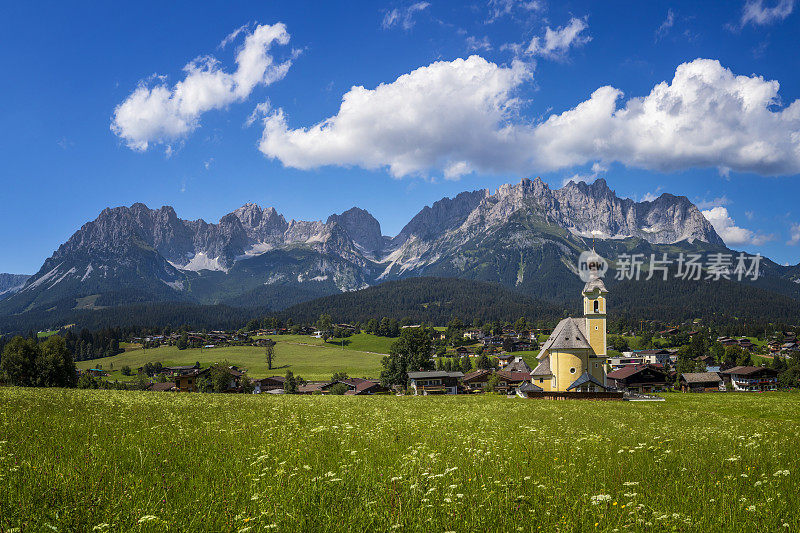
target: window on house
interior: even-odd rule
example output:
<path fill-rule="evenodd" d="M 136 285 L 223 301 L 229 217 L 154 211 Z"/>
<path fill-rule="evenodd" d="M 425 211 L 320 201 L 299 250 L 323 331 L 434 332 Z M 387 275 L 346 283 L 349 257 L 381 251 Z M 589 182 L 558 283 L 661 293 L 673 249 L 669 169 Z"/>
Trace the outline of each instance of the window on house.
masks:
<path fill-rule="evenodd" d="M 594 302 L 594 312 L 599 312 L 599 302 L 600 301 L 596 300 Z"/>
<path fill-rule="evenodd" d="M 598 364 L 596 361 L 595 366 L 595 368 L 598 368 Z"/>
<path fill-rule="evenodd" d="M 572 367 L 574 368 L 570 368 L 570 373 L 572 374 L 576 373 L 576 368 Z"/>
<path fill-rule="evenodd" d="M 540 378 L 539 381 L 540 384 L 544 382 L 544 379 L 542 378 Z"/>

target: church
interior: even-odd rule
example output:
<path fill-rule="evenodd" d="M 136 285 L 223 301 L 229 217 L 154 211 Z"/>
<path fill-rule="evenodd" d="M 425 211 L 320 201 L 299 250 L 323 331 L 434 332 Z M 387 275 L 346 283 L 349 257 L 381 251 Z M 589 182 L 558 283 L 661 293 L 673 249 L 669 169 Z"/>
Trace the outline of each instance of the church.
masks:
<path fill-rule="evenodd" d="M 538 357 L 539 363 L 531 373 L 532 383 L 544 391 L 569 392 L 601 392 L 607 390 L 605 368 L 607 355 L 606 320 L 606 299 L 608 292 L 598 272 L 600 258 L 595 254 L 595 260 L 588 259 L 589 278 L 583 289 L 583 318 L 565 318 L 559 323 L 543 346 Z"/>

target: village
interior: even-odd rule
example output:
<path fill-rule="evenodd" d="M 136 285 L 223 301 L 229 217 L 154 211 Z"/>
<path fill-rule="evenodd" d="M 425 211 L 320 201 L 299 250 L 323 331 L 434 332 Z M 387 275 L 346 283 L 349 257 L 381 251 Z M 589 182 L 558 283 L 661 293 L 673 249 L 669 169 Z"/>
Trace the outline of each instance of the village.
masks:
<path fill-rule="evenodd" d="M 554 399 L 635 400 L 662 400 L 652 394 L 667 392 L 762 392 L 779 390 L 781 365 L 796 360 L 800 350 L 795 332 L 781 332 L 758 344 L 746 337 L 736 338 L 721 336 L 708 340 L 708 331 L 695 324 L 666 328 L 655 335 L 669 347 L 628 350 L 625 336 L 607 335 L 607 290 L 601 278 L 594 274 L 582 290 L 583 317 L 564 319 L 552 330 L 525 329 L 527 322 L 468 329 L 456 321 L 444 329 L 428 328 L 419 324 L 366 324 L 366 329 L 376 332 L 384 325 L 398 334 L 413 333 L 425 343 L 423 358 L 405 365 L 400 375 L 352 377 L 339 370 L 326 380 L 305 380 L 288 370 L 286 374 L 255 378 L 239 366 L 220 361 L 204 368 L 200 365 L 164 366 L 159 362 L 146 364 L 135 369 L 149 390 L 167 392 L 213 392 L 267 394 L 417 395 L 498 393 L 512 397 Z M 258 328 L 255 322 L 241 331 L 179 332 L 133 339 L 145 349 L 174 344 L 180 349 L 212 350 L 221 346 L 262 346 L 268 358 L 279 337 L 290 333 L 288 327 Z M 335 323 L 323 316 L 317 326 L 292 326 L 292 334 L 335 343 L 361 331 L 358 325 Z M 90 368 L 81 372 L 90 380 L 109 376 L 103 368 Z M 789 387 L 797 387 L 796 377 Z"/>

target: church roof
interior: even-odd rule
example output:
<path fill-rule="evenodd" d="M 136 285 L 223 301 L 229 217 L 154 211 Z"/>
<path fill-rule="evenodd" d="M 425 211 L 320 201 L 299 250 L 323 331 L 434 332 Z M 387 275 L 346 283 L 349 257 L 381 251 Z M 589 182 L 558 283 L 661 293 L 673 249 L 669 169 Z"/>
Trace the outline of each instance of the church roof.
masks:
<path fill-rule="evenodd" d="M 585 319 L 565 318 L 556 327 L 551 335 L 542 347 L 540 354 L 542 358 L 546 354 L 547 350 L 556 349 L 592 349 L 584 333 Z"/>
<path fill-rule="evenodd" d="M 535 369 L 531 372 L 531 376 L 548 376 L 552 375 L 550 364 L 550 359 L 548 355 L 543 359 L 542 359 Z"/>
<path fill-rule="evenodd" d="M 529 382 L 524 382 L 518 389 L 519 391 L 526 392 L 542 392 L 543 390 L 542 388 L 536 385 Z"/>
<path fill-rule="evenodd" d="M 590 382 L 604 389 L 607 389 L 602 383 L 593 376 L 587 372 L 584 372 L 580 377 L 567 388 L 567 391 L 577 388 L 585 384 Z"/>
<path fill-rule="evenodd" d="M 598 277 L 594 276 L 584 285 L 583 293 L 587 293 L 592 292 L 597 289 L 599 289 L 601 293 L 609 293 L 605 286 L 603 280 Z"/>

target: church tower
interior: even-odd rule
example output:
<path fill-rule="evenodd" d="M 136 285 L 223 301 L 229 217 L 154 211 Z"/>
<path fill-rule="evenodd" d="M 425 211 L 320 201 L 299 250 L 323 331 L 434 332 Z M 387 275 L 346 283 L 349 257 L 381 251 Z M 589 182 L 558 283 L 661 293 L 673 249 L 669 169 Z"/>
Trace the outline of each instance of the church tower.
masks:
<path fill-rule="evenodd" d="M 607 341 L 606 330 L 606 296 L 608 292 L 598 274 L 601 258 L 595 253 L 594 258 L 590 257 L 588 263 L 590 278 L 585 285 L 583 291 L 585 327 L 588 339 L 594 353 L 594 357 L 603 359 L 598 367 L 602 365 L 607 354 L 606 345 Z M 592 370 L 594 370 L 594 364 L 592 364 Z"/>

